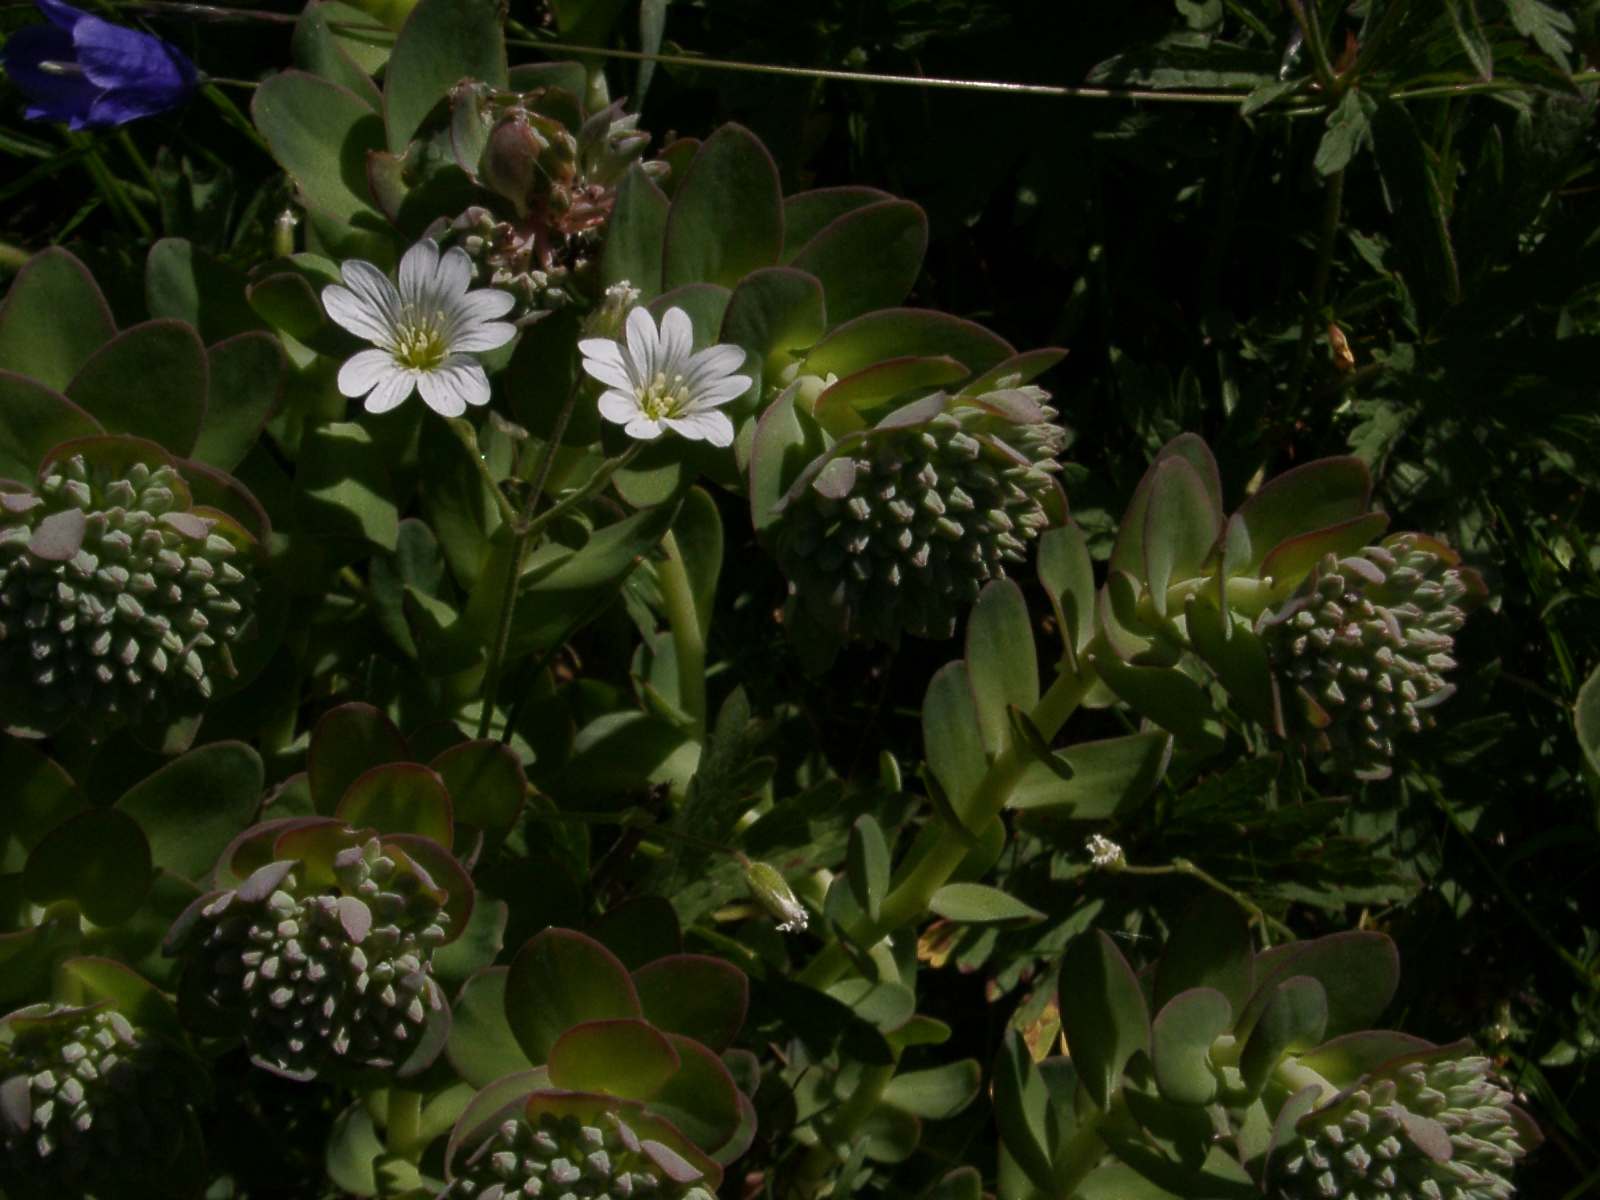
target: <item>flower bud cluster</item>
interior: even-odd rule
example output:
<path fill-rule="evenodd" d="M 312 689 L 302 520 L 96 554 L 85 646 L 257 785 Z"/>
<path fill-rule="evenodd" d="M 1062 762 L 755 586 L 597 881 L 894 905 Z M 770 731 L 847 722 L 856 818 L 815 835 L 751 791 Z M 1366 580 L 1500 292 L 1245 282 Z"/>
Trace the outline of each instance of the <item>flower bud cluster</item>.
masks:
<path fill-rule="evenodd" d="M 439 1200 L 520 1200 L 544 1197 L 548 1200 L 630 1200 L 634 1197 L 650 1197 L 654 1200 L 712 1200 L 712 1193 L 699 1184 L 674 1181 L 658 1160 L 682 1162 L 673 1152 L 653 1142 L 642 1141 L 616 1113 L 600 1113 L 598 1124 L 583 1124 L 577 1116 L 540 1114 L 536 1127 L 520 1117 L 508 1120 L 478 1148 L 464 1170 L 441 1195 Z"/>
<path fill-rule="evenodd" d="M 201 923 L 187 941 L 204 973 L 208 998 L 221 1010 L 243 1010 L 245 1038 L 255 1062 L 290 1078 L 310 1079 L 329 1067 L 394 1069 L 416 1048 L 430 1014 L 442 1008 L 442 995 L 430 972 L 433 951 L 445 941 L 449 917 L 441 908 L 443 895 L 420 867 L 373 838 L 339 853 L 333 861 L 338 890 L 309 886 L 304 863 L 277 861 L 257 870 L 235 890 L 223 893 L 201 909 Z"/>
<path fill-rule="evenodd" d="M 1276 1178 L 1276 1196 L 1283 1200 L 1510 1200 L 1515 1191 L 1510 1176 L 1516 1160 L 1525 1153 L 1508 1093 L 1489 1078 L 1490 1060 L 1477 1055 L 1435 1062 L 1409 1061 L 1369 1076 L 1329 1105 L 1302 1118 Z"/>
<path fill-rule="evenodd" d="M 178 1052 L 156 1036 L 137 1028 L 107 1004 L 94 1010 L 43 1004 L 12 1014 L 13 1041 L 0 1049 L 0 1189 L 15 1199 L 121 1194 L 117 1180 L 158 1170 L 182 1140 L 188 1104 L 195 1094 L 195 1079 Z"/>
<path fill-rule="evenodd" d="M 147 716 L 157 720 L 210 697 L 217 677 L 234 673 L 229 649 L 250 617 L 255 585 L 235 562 L 237 546 L 214 531 L 216 521 L 185 510 L 186 487 L 173 468 L 136 462 L 119 471 L 87 463 L 81 454 L 55 464 L 35 492 L 0 494 L 0 686 L 26 690 L 34 707 L 48 715 L 74 710 L 94 726 L 110 727 Z"/>
<path fill-rule="evenodd" d="M 1257 625 L 1286 695 L 1298 698 L 1308 723 L 1325 738 L 1333 766 L 1365 779 L 1388 776 L 1397 734 L 1416 733 L 1432 725 L 1432 710 L 1456 690 L 1442 676 L 1455 665 L 1453 636 L 1466 620 L 1464 602 L 1482 588 L 1473 572 L 1459 567 L 1448 548 L 1411 534 L 1400 534 L 1343 560 L 1329 554 L 1282 607 L 1264 614 Z"/>
<path fill-rule="evenodd" d="M 488 125 L 485 148 L 476 172 L 481 183 L 508 204 L 514 215 L 508 220 L 486 207 L 472 206 L 436 234 L 462 247 L 477 263 L 479 282 L 512 292 L 519 300 L 518 317 L 527 317 L 588 300 L 592 273 L 620 183 L 635 162 L 654 179 L 670 170 L 664 161 L 643 159 L 651 136 L 637 129 L 637 114 L 623 115 L 620 102 L 587 119 L 576 134 L 560 121 L 539 110 L 547 99 L 543 90 L 523 95 L 463 96 L 457 102 L 477 105 L 477 118 Z"/>
<path fill-rule="evenodd" d="M 842 634 L 896 643 L 902 631 L 933 638 L 952 635 L 959 607 L 973 602 L 985 581 L 1004 576 L 1008 565 L 1024 561 L 1027 543 L 1052 522 L 1044 507 L 1065 438 L 1041 389 L 1017 388 L 1031 419 L 1016 419 L 1017 405 L 988 402 L 1007 395 L 993 392 L 974 403 L 958 401 L 922 424 L 876 427 L 789 498 L 776 532 L 778 556 L 796 598 L 819 624 Z"/>

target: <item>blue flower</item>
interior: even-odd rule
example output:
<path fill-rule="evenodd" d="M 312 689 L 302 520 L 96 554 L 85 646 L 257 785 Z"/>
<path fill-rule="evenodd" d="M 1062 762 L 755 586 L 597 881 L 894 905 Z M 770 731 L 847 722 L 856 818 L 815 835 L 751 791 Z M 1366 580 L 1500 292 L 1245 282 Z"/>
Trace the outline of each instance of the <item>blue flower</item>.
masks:
<path fill-rule="evenodd" d="M 197 87 L 197 69 L 183 53 L 160 38 L 113 24 L 56 0 L 35 0 L 48 23 L 27 26 L 13 33 L 0 48 L 0 60 L 14 83 L 34 102 L 25 110 L 27 119 L 67 122 L 73 130 L 110 128 L 182 106 Z"/>

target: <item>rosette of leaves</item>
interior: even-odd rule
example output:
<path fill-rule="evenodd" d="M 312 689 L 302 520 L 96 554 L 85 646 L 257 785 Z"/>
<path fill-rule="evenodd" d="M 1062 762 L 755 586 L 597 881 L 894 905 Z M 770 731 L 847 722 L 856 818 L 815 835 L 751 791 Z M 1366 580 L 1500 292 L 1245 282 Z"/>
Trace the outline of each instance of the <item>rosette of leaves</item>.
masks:
<path fill-rule="evenodd" d="M 1514 1161 L 1539 1141 L 1537 1128 L 1493 1079 L 1489 1063 L 1466 1042 L 1440 1048 L 1408 1034 L 1370 1029 L 1394 995 L 1400 966 L 1394 944 L 1382 933 L 1355 931 L 1254 951 L 1248 918 L 1230 898 L 1209 894 L 1194 905 L 1175 927 L 1159 959 L 1136 975 L 1108 936 L 1092 931 L 1069 944 L 1060 975 L 1060 1018 L 1071 1058 L 1035 1064 L 1013 1034 L 997 1062 L 995 1099 L 1004 1147 L 1018 1169 L 1051 1195 L 1065 1195 L 1099 1163 L 1091 1138 L 1101 1138 L 1121 1164 L 1097 1166 L 1106 1173 L 1131 1170 L 1175 1196 L 1267 1194 L 1276 1198 L 1326 1197 L 1503 1200 L 1511 1195 Z M 1042 1101 L 1041 1121 L 1007 1121 Z"/>
<path fill-rule="evenodd" d="M 1449 698 L 1452 640 L 1470 608 L 1486 594 L 1480 578 L 1437 540 L 1406 532 L 1382 539 L 1389 517 L 1370 509 L 1371 480 L 1365 465 L 1355 458 L 1326 458 L 1305 464 L 1267 482 L 1230 515 L 1225 513 L 1216 462 L 1200 438 L 1184 434 L 1163 448 L 1134 492 L 1111 553 L 1105 583 L 1091 599 L 1084 591 L 1088 553 L 1075 529 L 1050 535 L 1051 593 L 1074 612 L 1079 641 L 1070 650 L 1085 660 L 1108 690 L 1192 746 L 1214 750 L 1221 742 L 1223 723 L 1205 691 L 1181 667 L 1187 653 L 1204 663 L 1242 714 L 1323 754 L 1325 768 L 1373 780 L 1388 775 L 1397 737 L 1426 728 L 1431 708 Z"/>
<path fill-rule="evenodd" d="M 218 510 L 196 505 L 177 466 L 157 446 L 125 438 L 105 438 L 65 444 L 43 465 L 36 488 L 0 493 L 0 683 L 13 707 L 34 727 L 51 728 L 76 715 L 93 734 L 127 725 L 161 726 L 174 716 L 192 714 L 211 697 L 219 681 L 237 675 L 231 648 L 251 627 L 255 585 L 250 573 L 259 547 L 243 526 Z"/>
<path fill-rule="evenodd" d="M 94 279 L 70 253 L 52 249 L 33 258 L 18 276 L 0 312 L 0 516 L 0 707 L 6 725 L 31 734 L 50 732 L 75 719 L 93 737 L 129 725 L 140 739 L 173 753 L 186 745 L 208 700 L 245 684 L 274 648 L 254 617 L 267 523 L 259 504 L 227 473 L 242 458 L 271 409 L 258 405 L 260 388 L 276 393 L 282 354 L 268 334 L 248 333 L 205 347 L 193 324 L 157 319 L 117 332 Z"/>
<path fill-rule="evenodd" d="M 103 958 L 78 958 L 65 961 L 55 974 L 54 999 L 20 1008 L 0 1020 L 0 1187 L 17 1200 L 90 1195 L 126 1197 L 185 1197 L 198 1195 L 204 1185 L 200 1136 L 193 1109 L 207 1098 L 204 1071 L 189 1051 L 171 1002 L 133 971 Z"/>
<path fill-rule="evenodd" d="M 1017 378 L 1003 377 L 994 390 L 949 397 L 940 390 L 893 410 L 868 428 L 844 434 L 803 470 L 772 510 L 766 534 L 791 585 L 785 623 L 823 629 L 837 642 L 854 637 L 897 644 L 902 631 L 938 639 L 952 636 L 958 612 L 976 599 L 982 585 L 1025 560 L 1028 541 L 1065 518 L 1065 500 L 1053 475 L 1065 438 L 1041 389 L 1016 387 Z M 839 414 L 837 392 L 823 389 L 811 414 L 824 426 Z M 772 451 L 758 438 L 758 456 Z M 752 461 L 752 472 L 767 467 L 759 458 Z M 849 410 L 846 420 L 859 424 L 857 413 Z"/>
<path fill-rule="evenodd" d="M 476 898 L 469 875 L 450 852 L 454 832 L 449 795 L 437 773 L 417 764 L 393 764 L 368 770 L 350 785 L 333 816 L 271 819 L 243 833 L 224 853 L 215 872 L 219 889 L 196 900 L 174 924 L 162 946 L 167 955 L 186 959 L 180 991 L 184 1020 L 197 1030 L 241 1034 L 255 1063 L 291 1079 L 306 1080 L 319 1076 L 409 1078 L 426 1069 L 438 1055 L 449 1032 L 450 1008 L 434 973 L 434 952 L 463 935 Z"/>
<path fill-rule="evenodd" d="M 548 929 L 525 944 L 508 967 L 492 967 L 470 979 L 457 1004 L 461 1015 L 448 1046 L 457 1073 L 482 1088 L 458 1119 L 446 1149 L 447 1197 L 534 1195 L 553 1187 L 556 1195 L 701 1197 L 715 1194 L 724 1167 L 744 1153 L 755 1133 L 755 1111 L 750 1099 L 757 1077 L 753 1056 L 729 1048 L 744 1021 L 749 986 L 742 972 L 720 959 L 674 951 L 676 923 L 665 910 L 670 930 L 660 926 L 648 905 L 620 923 L 608 922 L 608 932 L 638 965 L 632 971 L 599 940 L 571 929 Z"/>

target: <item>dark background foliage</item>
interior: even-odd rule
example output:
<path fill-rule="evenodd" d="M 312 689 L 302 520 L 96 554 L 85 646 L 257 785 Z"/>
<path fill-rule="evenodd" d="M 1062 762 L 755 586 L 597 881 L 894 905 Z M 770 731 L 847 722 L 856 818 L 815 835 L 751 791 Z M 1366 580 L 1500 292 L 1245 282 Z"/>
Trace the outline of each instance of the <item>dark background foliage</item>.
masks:
<path fill-rule="evenodd" d="M 977 319 L 1022 348 L 1058 344 L 1071 354 L 1044 380 L 1073 438 L 1067 487 L 1075 515 L 1101 551 L 1152 452 L 1179 431 L 1200 431 L 1217 450 L 1230 509 L 1262 479 L 1315 456 L 1353 452 L 1369 463 L 1396 528 L 1441 531 L 1489 581 L 1494 598 L 1460 638 L 1460 691 L 1439 731 L 1408 744 L 1413 760 L 1390 781 L 1337 791 L 1298 762 L 1253 755 L 1239 738 L 1208 760 L 1182 761 L 1124 841 L 1131 859 L 1161 863 L 1181 854 L 1258 898 L 1306 935 L 1362 923 L 1397 937 L 1406 969 L 1392 1023 L 1439 1042 L 1472 1035 L 1501 1061 L 1551 1137 L 1523 1174 L 1527 1196 L 1582 1196 L 1600 1167 L 1599 940 L 1591 898 L 1600 884 L 1595 780 L 1583 776 L 1570 714 L 1580 684 L 1600 660 L 1600 546 L 1593 545 L 1600 469 L 1600 178 L 1595 171 L 1595 4 L 1584 0 L 1557 9 L 1529 0 L 1402 0 L 1322 13 L 1331 59 L 1374 40 L 1366 7 L 1405 10 L 1339 109 L 1310 87 L 1242 115 L 1239 99 L 1307 66 L 1287 12 L 1266 0 L 1006 0 L 709 0 L 666 7 L 664 51 L 755 64 L 1054 85 L 1233 93 L 1231 100 L 1034 96 L 764 74 L 666 62 L 653 70 L 641 122 L 662 141 L 741 121 L 771 148 L 788 189 L 870 183 L 927 208 L 933 243 L 912 302 Z M 120 133 L 65 135 L 9 118 L 1 129 L 0 232 L 8 262 L 59 241 L 91 263 L 123 321 L 141 317 L 143 251 L 156 236 L 184 236 L 242 267 L 260 260 L 288 192 L 241 110 L 246 91 L 211 87 L 182 113 Z M 948 643 L 853 651 L 824 678 L 803 675 L 775 623 L 784 582 L 754 543 L 743 504 L 723 496 L 728 546 L 712 648 L 712 707 L 738 683 L 775 722 L 769 746 L 790 789 L 827 773 L 870 776 L 885 745 L 905 764 L 920 759 L 918 710 L 929 675 L 955 653 Z M 1043 827 L 1021 836 L 1006 863 L 1011 891 L 1125 932 L 1134 959 L 1194 889 L 1179 879 L 1154 892 L 1065 864 L 1082 831 Z M 957 947 L 964 973 L 926 973 L 924 1007 L 959 1030 L 953 1050 L 986 1060 L 1014 1005 L 1042 978 L 1069 930 L 1060 925 Z M 218 1118 L 272 1138 L 233 1137 L 240 1179 L 273 1177 L 292 1196 L 318 1175 L 322 1101 L 258 1082 L 223 1101 Z M 249 81 L 287 61 L 288 6 L 269 2 L 244 21 L 151 6 L 142 17 L 214 75 Z M 578 640 L 572 669 L 626 683 L 621 608 Z M 912 1189 L 985 1135 L 981 1105 L 902 1169 L 897 1185 Z M 361 672 L 346 665 L 301 706 L 302 727 L 334 701 L 363 698 Z M 638 90 L 638 65 L 618 59 L 609 69 L 614 95 Z M 512 18 L 547 37 L 551 14 L 515 0 Z M 612 45 L 638 47 L 631 8 L 619 17 Z"/>

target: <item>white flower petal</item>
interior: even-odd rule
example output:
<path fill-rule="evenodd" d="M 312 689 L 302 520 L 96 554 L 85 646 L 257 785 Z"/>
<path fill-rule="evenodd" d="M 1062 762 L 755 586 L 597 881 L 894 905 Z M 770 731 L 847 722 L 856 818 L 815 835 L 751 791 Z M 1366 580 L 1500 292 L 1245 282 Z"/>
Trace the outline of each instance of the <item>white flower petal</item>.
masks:
<path fill-rule="evenodd" d="M 467 293 L 456 302 L 454 312 L 457 319 L 467 322 L 488 321 L 505 315 L 515 306 L 516 300 L 510 293 L 496 288 L 481 288 Z"/>
<path fill-rule="evenodd" d="M 626 424 L 639 416 L 641 410 L 637 398 L 629 392 L 609 389 L 600 396 L 597 407 L 602 417 L 611 422 L 619 424 Z"/>
<path fill-rule="evenodd" d="M 595 358 L 584 358 L 583 363 L 583 370 L 593 378 L 613 388 L 621 389 L 625 392 L 631 392 L 635 384 L 625 367 Z"/>
<path fill-rule="evenodd" d="M 449 347 L 452 352 L 482 352 L 494 349 L 506 344 L 514 338 L 517 331 L 513 324 L 501 322 L 481 322 L 473 325 L 458 333 L 449 340 Z"/>
<path fill-rule="evenodd" d="M 628 367 L 628 359 L 619 343 L 610 339 L 594 338 L 581 340 L 577 345 L 585 358 L 612 365 L 626 373 Z"/>
<path fill-rule="evenodd" d="M 667 418 L 665 424 L 685 438 L 693 440 L 704 440 L 714 446 L 725 447 L 733 443 L 734 429 L 731 421 L 726 415 L 715 409 L 706 409 L 689 413 L 683 417 Z"/>
<path fill-rule="evenodd" d="M 687 382 L 703 377 L 707 379 L 730 374 L 743 364 L 747 354 L 743 348 L 733 344 L 718 344 L 706 348 L 693 355 L 688 361 L 685 373 Z"/>
<path fill-rule="evenodd" d="M 687 313 L 679 307 L 671 307 L 662 317 L 660 331 L 660 358 L 655 369 L 670 376 L 681 374 L 686 374 L 692 352 L 694 331 L 692 323 Z"/>
<path fill-rule="evenodd" d="M 358 299 L 362 301 L 372 314 L 392 326 L 400 312 L 399 295 L 386 276 L 371 263 L 361 259 L 350 259 L 341 264 L 341 275 L 345 283 Z"/>
<path fill-rule="evenodd" d="M 373 413 L 383 413 L 395 408 L 410 396 L 414 388 L 415 378 L 408 372 L 397 369 L 394 373 L 384 378 L 367 397 L 364 406 L 367 411 Z"/>
<path fill-rule="evenodd" d="M 463 249 L 458 246 L 452 248 L 444 254 L 436 269 L 432 292 L 434 298 L 442 305 L 456 306 L 466 294 L 471 284 L 474 270 L 471 259 Z M 480 290 L 479 295 L 492 289 Z"/>
<path fill-rule="evenodd" d="M 627 346 L 634 376 L 643 383 L 653 379 L 659 369 L 660 353 L 660 339 L 653 319 L 642 306 L 630 311 L 626 324 Z"/>
<path fill-rule="evenodd" d="M 439 266 L 439 248 L 433 240 L 424 238 L 415 243 L 403 256 L 398 271 L 399 296 L 406 306 L 419 307 L 432 297 Z"/>
<path fill-rule="evenodd" d="M 356 353 L 342 365 L 338 375 L 338 386 L 341 393 L 349 398 L 364 396 L 393 374 L 405 375 L 404 369 L 398 366 L 389 352 L 381 349 L 370 349 Z"/>
<path fill-rule="evenodd" d="M 386 315 L 361 296 L 339 285 L 328 285 L 322 293 L 323 304 L 330 318 L 337 324 L 352 333 L 369 341 L 383 345 L 392 345 L 391 324 Z"/>
<path fill-rule="evenodd" d="M 418 380 L 418 389 L 427 405 L 442 416 L 453 417 L 461 415 L 469 405 L 484 405 L 490 400 L 490 385 L 482 366 L 468 355 L 452 355 L 436 370 L 421 374 Z"/>
<path fill-rule="evenodd" d="M 742 375 L 732 375 L 702 385 L 691 392 L 695 408 L 714 408 L 742 396 L 749 388 L 751 384 L 750 378 Z"/>
<path fill-rule="evenodd" d="M 662 423 L 645 416 L 641 413 L 629 421 L 624 431 L 627 435 L 637 440 L 652 440 L 660 436 L 662 432 Z"/>

